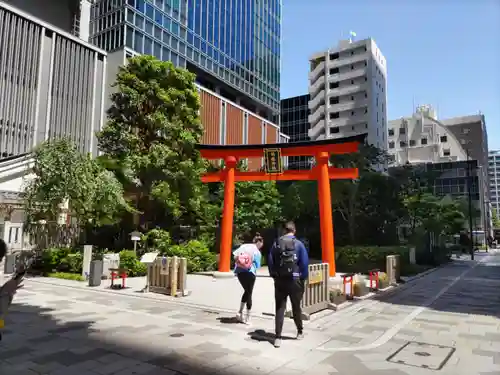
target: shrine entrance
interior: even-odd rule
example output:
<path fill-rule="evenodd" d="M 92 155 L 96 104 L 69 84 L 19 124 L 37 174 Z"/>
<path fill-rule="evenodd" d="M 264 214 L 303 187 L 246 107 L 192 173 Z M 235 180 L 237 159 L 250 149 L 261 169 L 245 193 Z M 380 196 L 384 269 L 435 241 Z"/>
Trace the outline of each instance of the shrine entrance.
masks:
<path fill-rule="evenodd" d="M 242 181 L 267 181 L 316 180 L 318 184 L 318 192 L 322 254 L 322 261 L 329 264 L 330 276 L 334 276 L 336 271 L 335 266 L 334 239 L 330 179 L 356 179 L 359 175 L 358 168 L 338 168 L 329 166 L 329 159 L 331 154 L 345 154 L 357 152 L 360 144 L 364 142 L 365 134 L 358 136 L 318 141 L 272 144 L 246 145 L 197 145 L 202 157 L 209 160 L 224 160 L 224 169 L 218 172 L 208 173 L 202 176 L 202 181 L 206 183 L 217 182 L 224 182 L 224 199 L 221 230 L 220 255 L 218 271 L 223 272 L 229 272 L 230 268 L 232 248 L 235 193 L 235 183 Z M 309 170 L 284 170 L 282 158 L 292 156 L 309 156 L 315 158 L 315 166 Z M 236 169 L 238 161 L 246 158 L 264 158 L 264 171 L 240 171 Z"/>

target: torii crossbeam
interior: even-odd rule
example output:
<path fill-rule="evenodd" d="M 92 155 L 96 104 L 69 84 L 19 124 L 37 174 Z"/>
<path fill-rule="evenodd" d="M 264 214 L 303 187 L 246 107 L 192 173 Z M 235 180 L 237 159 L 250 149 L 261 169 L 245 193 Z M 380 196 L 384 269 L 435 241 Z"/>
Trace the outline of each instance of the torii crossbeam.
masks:
<path fill-rule="evenodd" d="M 207 183 L 214 182 L 224 182 L 224 201 L 222 218 L 219 269 L 220 272 L 229 272 L 233 237 L 233 228 L 235 193 L 235 182 L 246 181 L 279 181 L 302 180 L 318 180 L 318 192 L 322 254 L 322 261 L 330 265 L 330 277 L 335 275 L 334 239 L 332 209 L 330 186 L 330 179 L 355 179 L 359 177 L 358 168 L 341 168 L 329 167 L 329 159 L 331 154 L 345 154 L 357 152 L 360 144 L 365 141 L 366 133 L 358 136 L 327 140 L 290 143 L 242 145 L 197 145 L 202 157 L 211 160 L 224 159 L 224 169 L 218 172 L 208 173 L 202 176 L 202 181 Z M 283 170 L 282 163 L 282 158 L 291 156 L 310 156 L 315 158 L 315 166 L 309 170 Z M 247 158 L 264 158 L 265 171 L 240 171 L 236 169 L 238 161 Z"/>

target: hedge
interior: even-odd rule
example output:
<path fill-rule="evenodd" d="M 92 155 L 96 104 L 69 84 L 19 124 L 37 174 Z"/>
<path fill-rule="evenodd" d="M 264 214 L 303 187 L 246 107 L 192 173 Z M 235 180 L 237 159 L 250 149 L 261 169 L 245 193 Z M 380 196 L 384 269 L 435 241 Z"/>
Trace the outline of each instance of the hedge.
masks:
<path fill-rule="evenodd" d="M 336 256 L 336 267 L 339 272 L 344 272 L 361 273 L 365 274 L 372 269 L 379 269 L 385 271 L 386 265 L 386 257 L 389 255 L 400 255 L 402 272 L 404 268 L 409 266 L 409 253 L 410 247 L 398 246 L 389 247 L 365 246 L 345 246 L 335 248 Z"/>

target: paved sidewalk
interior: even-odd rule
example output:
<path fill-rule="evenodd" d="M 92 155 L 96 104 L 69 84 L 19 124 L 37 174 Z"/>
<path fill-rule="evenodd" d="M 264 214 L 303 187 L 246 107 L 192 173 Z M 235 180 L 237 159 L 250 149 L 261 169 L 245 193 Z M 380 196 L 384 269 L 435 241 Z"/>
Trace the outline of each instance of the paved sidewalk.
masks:
<path fill-rule="evenodd" d="M 137 297 L 26 281 L 26 289 L 20 292 L 8 317 L 3 340 L 0 344 L 0 374 L 17 375 L 48 374 L 52 375 L 141 374 L 154 375 L 203 374 L 344 375 L 417 375 L 424 374 L 469 375 L 500 375 L 500 254 L 494 255 L 478 255 L 477 259 L 483 263 L 456 262 L 406 285 L 396 293 L 370 301 L 363 301 L 346 310 L 314 320 L 306 324 L 306 338 L 302 341 L 284 340 L 282 348 L 276 349 L 270 345 L 273 320 L 256 318 L 251 327 L 228 323 L 229 314 Z M 286 320 L 285 333 L 291 336 L 295 334 L 293 322 Z M 240 294 L 226 298 L 238 300 Z M 402 350 L 387 361 L 398 349 Z"/>

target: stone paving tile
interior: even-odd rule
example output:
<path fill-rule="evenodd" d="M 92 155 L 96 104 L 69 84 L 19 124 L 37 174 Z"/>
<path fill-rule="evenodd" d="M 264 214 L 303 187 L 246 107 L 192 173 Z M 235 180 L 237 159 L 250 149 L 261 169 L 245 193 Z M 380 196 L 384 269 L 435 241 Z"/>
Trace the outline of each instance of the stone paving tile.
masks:
<path fill-rule="evenodd" d="M 459 375 L 500 374 L 499 354 L 500 348 L 500 302 L 496 283 L 483 283 L 482 291 L 489 298 L 490 306 L 477 299 L 478 282 L 500 268 L 478 266 L 469 272 L 466 282 L 459 281 L 413 320 L 402 327 L 391 340 L 369 351 L 343 352 L 331 352 L 337 349 L 354 348 L 373 343 L 388 329 L 397 324 L 424 302 L 428 302 L 438 291 L 464 271 L 465 267 L 451 265 L 434 272 L 416 282 L 408 284 L 398 293 L 358 304 L 361 308 L 339 313 L 306 323 L 304 341 L 285 340 L 281 349 L 274 349 L 267 340 L 256 341 L 248 334 L 256 330 L 273 331 L 273 321 L 266 319 L 254 319 L 253 327 L 237 324 L 224 324 L 219 319 L 225 315 L 138 298 L 109 294 L 104 296 L 92 291 L 42 286 L 27 282 L 26 290 L 20 291 L 9 317 L 4 339 L 9 345 L 8 349 L 0 345 L 0 374 L 13 375 L 49 374 L 54 375 L 140 374 L 153 375 L 205 374 L 234 375 L 239 374 L 312 375 L 331 374 L 350 375 L 429 375 L 429 370 L 387 362 L 386 358 L 410 340 L 457 347 L 457 351 L 440 373 L 444 375 Z M 291 320 L 286 319 L 285 331 L 292 335 L 295 331 Z M 497 262 L 500 266 L 500 257 L 494 256 L 488 263 Z M 178 332 L 184 336 L 170 336 Z"/>

